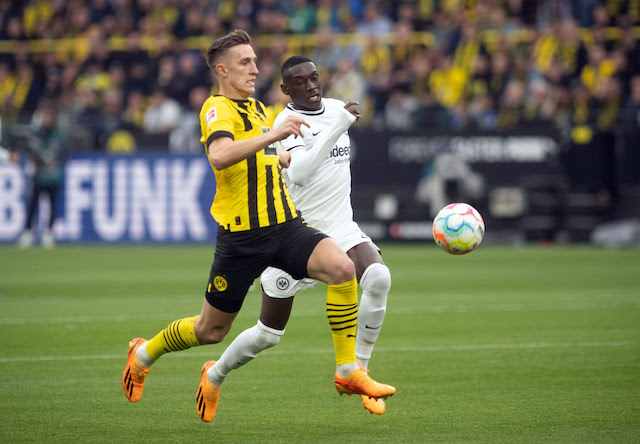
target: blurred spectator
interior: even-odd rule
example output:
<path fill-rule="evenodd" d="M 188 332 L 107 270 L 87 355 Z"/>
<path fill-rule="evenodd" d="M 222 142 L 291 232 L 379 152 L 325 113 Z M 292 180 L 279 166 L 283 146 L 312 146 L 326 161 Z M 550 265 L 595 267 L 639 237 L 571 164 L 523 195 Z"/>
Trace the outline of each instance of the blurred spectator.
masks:
<path fill-rule="evenodd" d="M 101 135 L 103 130 L 101 116 L 102 118 L 102 111 L 100 107 L 100 98 L 96 90 L 89 87 L 84 86 L 76 89 L 76 93 L 71 110 L 71 119 L 78 128 L 78 130 L 83 132 L 85 137 L 91 145 L 86 148 L 95 148 L 100 146 Z"/>
<path fill-rule="evenodd" d="M 272 88 L 269 92 L 263 103 L 266 105 L 265 113 L 270 126 L 273 126 L 274 121 L 277 116 L 286 106 L 290 101 L 289 96 L 284 94 L 279 86 L 278 88 Z"/>
<path fill-rule="evenodd" d="M 99 136 L 99 145 L 102 149 L 106 149 L 109 143 L 110 137 L 117 131 L 124 127 L 123 114 L 124 103 L 123 92 L 120 90 L 115 88 L 111 88 L 104 91 L 103 98 L 102 115 L 100 119 L 102 126 Z"/>
<path fill-rule="evenodd" d="M 640 129 L 640 75 L 636 75 L 631 80 L 631 90 L 630 95 L 626 101 L 622 114 L 623 118 L 623 123 L 630 128 Z"/>
<path fill-rule="evenodd" d="M 471 73 L 476 63 L 476 59 L 480 56 L 486 54 L 486 49 L 483 43 L 478 37 L 478 32 L 475 24 L 468 21 L 464 21 L 457 36 L 455 36 L 452 42 L 452 51 L 449 52 L 453 54 L 453 66 L 463 69 L 468 73 Z"/>
<path fill-rule="evenodd" d="M 258 100 L 265 101 L 264 98 L 268 95 L 270 90 L 274 89 L 281 82 L 280 67 L 281 66 L 280 59 L 273 52 L 268 50 L 263 52 L 263 56 L 258 61 L 258 67 L 260 74 L 255 82 L 255 91 L 254 95 Z"/>
<path fill-rule="evenodd" d="M 423 90 L 420 95 L 418 101 L 418 106 L 412 117 L 414 128 L 448 128 L 450 124 L 450 118 L 448 110 L 435 100 L 429 90 Z"/>
<path fill-rule="evenodd" d="M 493 53 L 490 57 L 490 66 L 489 70 L 490 72 L 488 84 L 488 93 L 496 104 L 502 95 L 510 77 L 509 72 L 510 63 L 508 54 L 501 51 Z"/>
<path fill-rule="evenodd" d="M 511 80 L 506 86 L 504 94 L 498 108 L 497 125 L 498 129 L 508 129 L 516 127 L 522 120 L 523 116 L 525 96 L 525 92 L 522 83 L 517 80 Z"/>
<path fill-rule="evenodd" d="M 435 49 L 441 51 L 446 51 L 450 47 L 450 43 L 453 37 L 455 30 L 452 17 L 446 14 L 442 11 L 438 11 L 434 14 L 433 23 L 427 30 L 433 35 L 434 39 Z"/>
<path fill-rule="evenodd" d="M 615 73 L 615 65 L 611 59 L 607 57 L 607 53 L 602 46 L 597 44 L 588 48 L 588 62 L 584 67 L 580 73 L 580 79 L 584 86 L 592 93 L 593 93 L 601 82 Z"/>
<path fill-rule="evenodd" d="M 414 122 L 412 118 L 419 106 L 418 101 L 405 90 L 401 88 L 395 88 L 390 92 L 389 99 L 384 108 L 384 116 L 385 122 L 388 128 L 394 130 L 408 130 L 413 128 L 413 124 Z"/>
<path fill-rule="evenodd" d="M 366 93 L 367 82 L 363 75 L 357 70 L 351 59 L 347 58 L 342 58 L 339 62 L 335 74 L 331 79 L 325 95 L 347 102 L 350 101 L 356 101 L 360 103 L 361 109 L 365 109 L 368 103 Z"/>
<path fill-rule="evenodd" d="M 486 131 L 495 129 L 497 125 L 497 117 L 492 100 L 486 92 L 480 92 L 469 102 L 468 117 L 468 124 L 470 128 Z"/>
<path fill-rule="evenodd" d="M 538 29 L 545 29 L 550 27 L 554 22 L 558 22 L 570 19 L 572 18 L 572 2 L 569 0 L 539 0 L 537 3 L 537 22 L 536 24 Z"/>
<path fill-rule="evenodd" d="M 545 81 L 538 79 L 531 82 L 529 86 L 529 90 L 525 92 L 525 102 L 523 112 L 523 122 L 532 123 L 539 123 L 551 120 L 554 110 L 554 106 L 550 96 L 550 89 Z"/>
<path fill-rule="evenodd" d="M 397 23 L 396 24 L 394 30 L 394 40 L 393 51 L 390 52 L 394 69 L 399 69 L 405 66 L 413 56 L 419 52 L 422 46 L 413 44 L 412 38 L 414 29 L 410 21 L 402 21 Z"/>
<path fill-rule="evenodd" d="M 393 32 L 393 24 L 391 20 L 382 10 L 380 4 L 376 1 L 370 1 L 365 4 L 364 11 L 364 16 L 356 28 L 356 32 L 360 34 L 371 35 L 385 34 Z"/>
<path fill-rule="evenodd" d="M 311 55 L 311 59 L 315 61 L 316 66 L 320 74 L 323 79 L 323 83 L 328 74 L 334 71 L 337 67 L 339 61 L 343 54 L 343 48 L 336 45 L 335 42 L 335 35 L 329 27 L 323 27 L 318 29 L 316 34 L 317 38 L 317 44 L 312 51 Z"/>
<path fill-rule="evenodd" d="M 24 31 L 22 22 L 19 17 L 9 17 L 6 22 L 4 29 L 1 35 L 3 40 L 12 40 L 17 41 L 26 40 L 27 37 Z"/>
<path fill-rule="evenodd" d="M 122 115 L 123 120 L 128 128 L 133 129 L 142 129 L 143 125 L 145 112 L 147 105 L 146 99 L 143 93 L 138 90 L 131 90 L 127 95 L 125 108 Z"/>
<path fill-rule="evenodd" d="M 365 37 L 364 43 L 364 47 L 361 54 L 360 67 L 360 71 L 370 82 L 379 71 L 380 70 L 390 65 L 391 57 L 391 52 L 387 46 L 381 42 L 379 38 L 374 34 L 370 34 Z"/>
<path fill-rule="evenodd" d="M 179 83 L 183 83 L 182 82 L 177 73 L 176 61 L 173 55 L 168 54 L 160 57 L 158 63 L 158 70 L 155 82 L 157 86 L 163 89 L 170 98 L 180 101 L 181 96 L 185 92 L 183 88 Z"/>
<path fill-rule="evenodd" d="M 100 23 L 107 17 L 113 15 L 113 9 L 110 4 L 109 0 L 91 0 L 90 3 L 91 12 L 90 17 L 92 23 Z"/>
<path fill-rule="evenodd" d="M 307 0 L 292 0 L 291 5 L 287 14 L 291 31 L 295 34 L 308 34 L 313 32 L 316 27 L 316 11 L 314 5 Z"/>
<path fill-rule="evenodd" d="M 175 100 L 167 96 L 165 90 L 161 87 L 156 87 L 150 97 L 149 104 L 144 113 L 143 124 L 144 131 L 150 134 L 169 134 L 178 124 L 181 114 L 181 109 L 179 103 Z"/>
<path fill-rule="evenodd" d="M 439 58 L 438 66 L 433 69 L 429 77 L 429 85 L 436 99 L 444 106 L 448 108 L 453 107 L 461 101 L 465 92 L 465 86 L 468 78 L 468 74 L 466 69 L 459 65 L 454 64 L 451 56 L 446 55 Z"/>
<path fill-rule="evenodd" d="M 208 90 L 203 87 L 196 87 L 191 90 L 188 95 L 188 108 L 183 109 L 176 126 L 170 133 L 169 142 L 169 151 L 174 154 L 201 154 L 205 150 L 200 138 L 201 131 L 199 114 L 203 104 L 209 96 Z"/>
<path fill-rule="evenodd" d="M 593 23 L 593 17 L 592 12 L 594 7 L 598 2 L 600 0 L 578 0 L 576 6 L 576 13 L 578 22 L 580 27 L 590 27 Z"/>
<path fill-rule="evenodd" d="M 196 37 L 203 34 L 203 20 L 202 11 L 197 6 L 191 5 L 182 10 L 173 31 L 177 38 Z"/>
<path fill-rule="evenodd" d="M 49 217 L 41 237 L 42 245 L 46 248 L 52 248 L 54 244 L 54 238 L 53 227 L 56 215 L 56 205 L 59 187 L 62 180 L 65 151 L 64 136 L 58 127 L 55 104 L 51 101 L 46 101 L 34 116 L 33 130 L 29 139 L 28 154 L 33 163 L 34 171 L 32 179 L 32 185 L 25 228 L 18 241 L 19 247 L 26 248 L 32 245 L 34 238 L 34 229 L 39 228 L 35 225 L 41 195 L 47 194 L 49 201 Z"/>
<path fill-rule="evenodd" d="M 316 22 L 318 27 L 326 27 L 331 29 L 335 32 L 344 32 L 353 31 L 352 27 L 355 20 L 351 12 L 345 2 L 338 2 L 331 0 L 318 0 L 317 3 Z"/>

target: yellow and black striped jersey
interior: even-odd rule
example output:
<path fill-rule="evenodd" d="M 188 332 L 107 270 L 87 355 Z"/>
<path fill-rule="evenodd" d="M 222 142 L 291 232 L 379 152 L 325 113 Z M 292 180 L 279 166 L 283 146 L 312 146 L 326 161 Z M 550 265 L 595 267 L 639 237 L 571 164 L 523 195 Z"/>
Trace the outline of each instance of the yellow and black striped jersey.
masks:
<path fill-rule="evenodd" d="M 211 208 L 211 214 L 220 226 L 230 231 L 244 231 L 278 224 L 298 217 L 298 213 L 284 183 L 275 146 L 272 145 L 261 150 L 249 158 L 221 170 L 212 167 L 216 177 L 216 192 Z M 245 100 L 235 100 L 215 94 L 206 100 L 200 112 L 201 138 L 208 156 L 210 142 L 219 137 L 229 137 L 235 140 L 246 140 L 259 135 L 271 129 L 265 114 L 264 106 L 258 101 L 252 98 Z"/>

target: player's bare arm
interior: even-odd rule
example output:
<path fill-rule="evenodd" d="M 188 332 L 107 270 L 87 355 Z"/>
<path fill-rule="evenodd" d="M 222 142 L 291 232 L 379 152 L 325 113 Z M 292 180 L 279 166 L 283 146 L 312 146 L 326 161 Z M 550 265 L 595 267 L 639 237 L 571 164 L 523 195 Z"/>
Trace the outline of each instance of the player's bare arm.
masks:
<path fill-rule="evenodd" d="M 248 158 L 273 143 L 284 139 L 292 135 L 298 136 L 302 137 L 301 125 L 305 125 L 309 127 L 308 123 L 298 116 L 289 116 L 280 126 L 273 130 L 247 140 L 236 141 L 228 137 L 220 137 L 212 141 L 209 147 L 209 159 L 214 167 L 219 170 L 226 168 Z"/>

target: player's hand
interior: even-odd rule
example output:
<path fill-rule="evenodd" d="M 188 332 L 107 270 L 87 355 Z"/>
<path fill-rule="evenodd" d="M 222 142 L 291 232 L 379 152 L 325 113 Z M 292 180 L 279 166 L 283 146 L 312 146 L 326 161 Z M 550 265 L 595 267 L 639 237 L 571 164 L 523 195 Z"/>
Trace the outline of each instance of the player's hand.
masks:
<path fill-rule="evenodd" d="M 297 116 L 288 116 L 280 126 L 273 130 L 276 132 L 278 139 L 276 140 L 283 140 L 292 135 L 303 137 L 301 126 L 304 125 L 310 128 L 310 125 L 306 121 L 301 118 Z"/>
<path fill-rule="evenodd" d="M 280 166 L 283 168 L 288 168 L 290 164 L 291 160 L 291 153 L 281 148 L 277 148 L 277 152 L 279 160 Z"/>
<path fill-rule="evenodd" d="M 360 112 L 356 109 L 353 107 L 361 105 L 358 103 L 360 102 L 353 101 L 349 101 L 351 102 L 347 102 L 344 108 L 349 112 L 356 117 L 356 122 L 358 121 L 361 116 Z"/>

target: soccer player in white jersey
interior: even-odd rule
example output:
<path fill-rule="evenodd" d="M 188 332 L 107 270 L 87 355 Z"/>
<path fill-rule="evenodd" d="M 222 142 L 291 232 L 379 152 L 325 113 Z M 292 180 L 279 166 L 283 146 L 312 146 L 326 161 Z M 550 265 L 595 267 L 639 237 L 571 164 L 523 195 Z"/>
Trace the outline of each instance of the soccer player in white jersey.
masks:
<path fill-rule="evenodd" d="M 307 223 L 332 237 L 346 252 L 355 265 L 357 279 L 362 289 L 362 294 L 359 307 L 339 307 L 327 302 L 327 315 L 334 334 L 356 322 L 357 311 L 356 357 L 366 371 L 386 313 L 387 298 L 391 283 L 390 272 L 381 257 L 379 249 L 366 234 L 361 231 L 354 220 L 351 202 L 350 139 L 347 130 L 361 116 L 355 108 L 358 102 L 348 102 L 322 97 L 321 82 L 314 63 L 310 59 L 300 56 L 293 56 L 283 63 L 282 70 L 283 83 L 280 88 L 293 101 L 275 118 L 274 129 L 290 115 L 302 117 L 311 127 L 302 129 L 303 138 L 289 137 L 281 142 L 280 156 L 285 180 L 293 201 Z M 261 275 L 263 296 L 282 299 L 292 298 L 298 290 L 315 287 L 317 281 L 310 279 L 295 280 L 287 273 L 277 268 L 269 267 Z M 383 414 L 386 408 L 384 400 L 370 398 L 361 394 L 363 406 L 372 413 Z M 352 371 L 351 364 L 337 361 L 336 387 L 339 391 L 340 378 Z"/>

